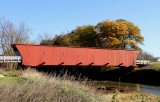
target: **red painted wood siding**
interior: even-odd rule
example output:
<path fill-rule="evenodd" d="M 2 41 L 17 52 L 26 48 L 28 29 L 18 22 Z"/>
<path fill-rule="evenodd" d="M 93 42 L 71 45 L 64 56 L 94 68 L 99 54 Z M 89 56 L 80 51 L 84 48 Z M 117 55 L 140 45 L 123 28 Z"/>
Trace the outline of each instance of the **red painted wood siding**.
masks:
<path fill-rule="evenodd" d="M 112 66 L 119 66 L 119 65 L 128 67 L 129 66 L 135 66 L 136 64 L 136 59 L 139 52 L 140 51 L 130 50 L 120 50 L 104 49 L 88 48 L 70 47 L 66 47 L 48 46 L 35 45 L 21 44 L 14 44 L 12 46 L 14 50 L 18 50 L 22 57 L 22 64 L 28 66 L 37 66 L 41 65 L 45 66 L 64 65 L 72 65 L 70 66 L 81 65 L 86 66 L 90 65 L 95 66 L 101 66 L 105 65 Z"/>

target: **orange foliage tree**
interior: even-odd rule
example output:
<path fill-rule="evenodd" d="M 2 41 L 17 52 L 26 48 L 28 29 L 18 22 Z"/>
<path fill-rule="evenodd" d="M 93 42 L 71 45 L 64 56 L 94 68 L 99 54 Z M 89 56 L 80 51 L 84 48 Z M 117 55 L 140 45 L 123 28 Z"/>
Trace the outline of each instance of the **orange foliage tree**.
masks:
<path fill-rule="evenodd" d="M 144 38 L 141 34 L 140 31 L 139 27 L 134 24 L 134 23 L 127 21 L 123 19 L 119 19 L 115 21 L 106 20 L 101 22 L 94 26 L 95 25 L 87 25 L 79 27 L 78 27 L 69 33 L 65 34 L 56 35 L 55 39 L 54 37 L 53 40 L 53 45 L 74 46 L 91 47 L 109 48 L 122 49 L 130 48 L 135 49 L 140 49 L 138 46 L 138 44 L 143 44 Z"/>

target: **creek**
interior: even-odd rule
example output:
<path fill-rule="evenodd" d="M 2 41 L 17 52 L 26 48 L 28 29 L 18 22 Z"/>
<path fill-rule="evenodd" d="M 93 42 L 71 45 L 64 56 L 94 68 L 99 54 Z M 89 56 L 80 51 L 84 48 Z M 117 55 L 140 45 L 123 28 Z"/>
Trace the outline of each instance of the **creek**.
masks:
<path fill-rule="evenodd" d="M 117 91 L 115 90 L 120 90 L 122 92 L 127 92 L 125 93 L 130 92 L 137 91 L 141 91 L 145 93 L 150 93 L 160 96 L 160 86 L 154 86 L 146 85 L 131 83 L 118 82 L 110 81 L 91 81 L 88 83 L 95 87 L 99 90 L 104 92 L 105 93 L 111 93 Z"/>

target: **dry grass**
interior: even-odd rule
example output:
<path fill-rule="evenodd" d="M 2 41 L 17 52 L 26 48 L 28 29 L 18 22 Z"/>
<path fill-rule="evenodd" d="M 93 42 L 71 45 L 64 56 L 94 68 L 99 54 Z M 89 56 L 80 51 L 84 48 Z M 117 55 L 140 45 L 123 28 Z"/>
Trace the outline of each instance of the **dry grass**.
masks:
<path fill-rule="evenodd" d="M 0 68 L 0 74 L 4 73 L 6 71 L 4 69 Z"/>
<path fill-rule="evenodd" d="M 20 77 L 23 79 L 23 83 L 12 84 L 6 83 L 1 83 L 0 86 L 0 102 L 102 102 L 105 100 L 103 96 L 101 94 L 97 94 L 94 89 L 93 89 L 78 81 L 75 81 L 74 78 L 67 78 L 67 76 L 62 77 L 48 76 L 42 73 L 40 73 L 34 70 L 25 70 Z"/>
<path fill-rule="evenodd" d="M 111 97 L 111 95 L 107 95 L 106 97 L 109 97 L 111 99 L 113 100 L 110 100 L 110 102 L 112 101 L 113 102 L 159 102 L 160 101 L 160 97 L 157 96 L 152 94 L 137 92 L 134 92 L 130 93 L 116 93 L 112 95 L 112 98 Z"/>
<path fill-rule="evenodd" d="M 1 71 L 2 76 L 4 73 L 5 77 L 4 78 L 0 78 L 0 102 L 155 102 L 160 101 L 160 97 L 150 94 L 138 92 L 126 93 L 121 93 L 117 90 L 115 93 L 104 95 L 96 92 L 94 88 L 87 86 L 85 81 L 80 81 L 73 79 L 75 78 L 71 76 L 69 77 L 66 73 L 63 77 L 59 77 L 52 75 L 47 75 L 43 73 L 38 72 L 35 70 L 26 70 L 22 72 L 17 70 L 14 74 L 14 71 L 9 71 L 7 72 L 3 70 L 4 71 Z M 4 82 L 6 83 L 1 83 Z"/>

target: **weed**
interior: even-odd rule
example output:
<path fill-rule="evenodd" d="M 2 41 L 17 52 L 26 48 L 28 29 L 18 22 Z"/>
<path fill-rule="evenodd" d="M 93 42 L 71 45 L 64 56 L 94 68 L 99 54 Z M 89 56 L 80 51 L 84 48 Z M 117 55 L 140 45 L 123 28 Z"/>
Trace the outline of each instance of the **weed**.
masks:
<path fill-rule="evenodd" d="M 140 85 L 138 84 L 136 84 L 136 91 L 139 92 L 140 92 Z"/>

